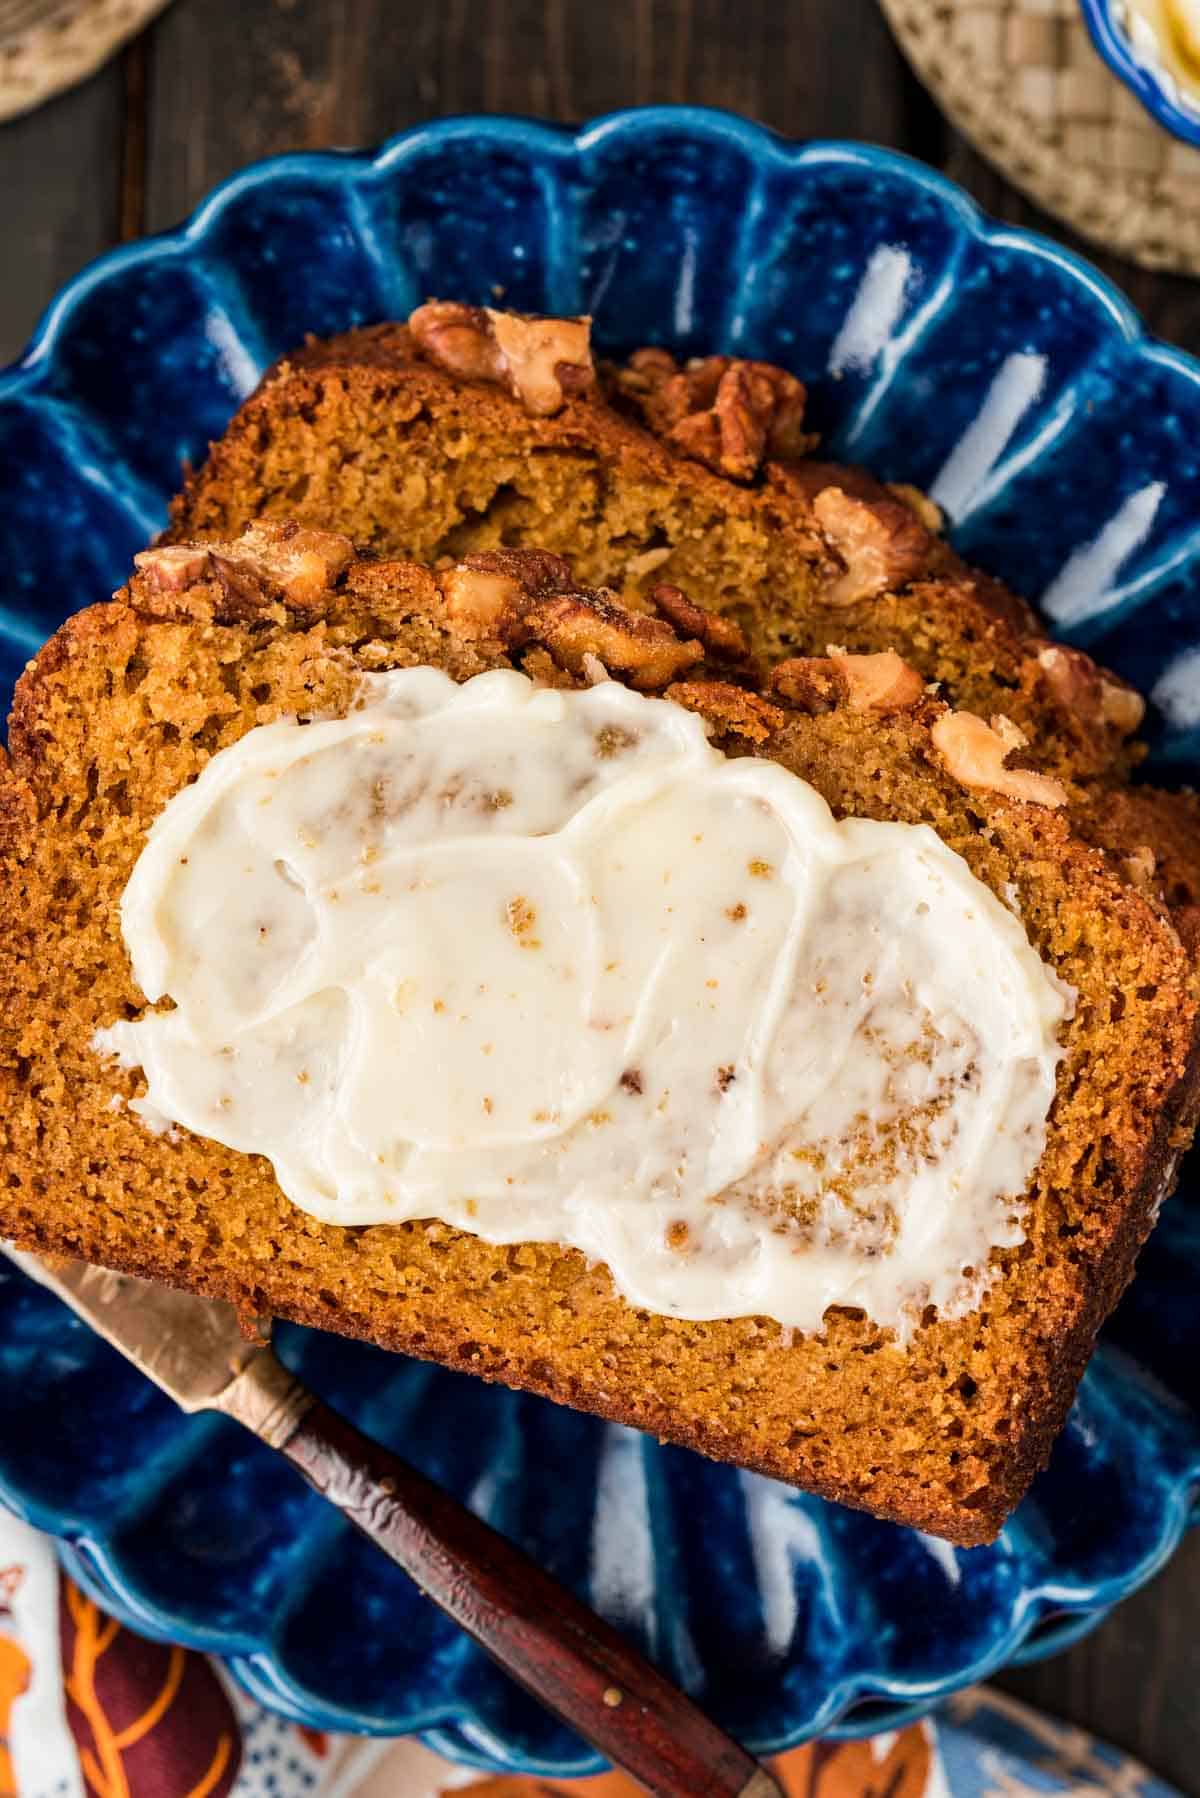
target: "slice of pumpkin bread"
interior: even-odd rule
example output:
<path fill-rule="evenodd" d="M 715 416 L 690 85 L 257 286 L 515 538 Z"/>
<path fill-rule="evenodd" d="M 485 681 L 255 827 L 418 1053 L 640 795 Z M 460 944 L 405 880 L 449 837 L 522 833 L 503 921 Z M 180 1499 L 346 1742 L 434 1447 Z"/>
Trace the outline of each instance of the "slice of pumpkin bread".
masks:
<path fill-rule="evenodd" d="M 625 368 L 593 369 L 585 320 L 535 320 L 448 303 L 430 303 L 403 325 L 381 325 L 310 343 L 271 371 L 174 502 L 170 534 L 174 539 L 229 537 L 257 517 L 286 517 L 345 532 L 366 551 L 427 561 L 484 549 L 535 546 L 567 555 L 581 581 L 616 590 L 636 606 L 657 581 L 681 586 L 707 609 L 736 620 L 759 658 L 823 654 L 830 643 L 861 653 L 893 647 L 955 704 L 988 717 L 1001 710 L 1036 741 L 1038 755 L 1059 774 L 1085 776 L 1127 766 L 1144 707 L 1137 693 L 1080 652 L 1052 644 L 1029 607 L 997 581 L 966 565 L 941 537 L 939 510 L 910 487 L 886 488 L 863 470 L 816 460 L 803 427 L 804 387 L 774 366 L 715 356 L 680 369 L 663 350 L 640 351 Z"/>
<path fill-rule="evenodd" d="M 1065 792 L 1053 777 L 1012 766 L 1014 728 L 950 713 L 895 654 L 795 659 L 766 696 L 720 658 L 740 649 L 724 623 L 674 593 L 675 620 L 627 612 L 615 597 L 579 589 L 558 557 L 501 551 L 434 572 L 407 562 L 357 560 L 345 538 L 269 524 L 232 543 L 150 550 L 115 599 L 71 618 L 29 667 L 18 689 L 0 787 L 0 1230 L 24 1248 L 84 1258 L 502 1380 L 967 1544 L 991 1539 L 1050 1450 L 1100 1325 L 1122 1291 L 1188 1137 L 1195 1105 L 1197 1004 L 1192 963 L 1163 907 L 1074 834 Z M 837 815 L 928 825 L 1018 917 L 1038 956 L 1073 991 L 1045 1147 L 1028 1190 L 1020 1240 L 994 1250 L 978 1302 L 962 1316 L 925 1311 L 905 1342 L 849 1307 L 830 1307 L 820 1331 L 800 1334 L 758 1315 L 699 1323 L 641 1308 L 620 1297 L 605 1265 L 548 1242 L 497 1245 L 438 1221 L 347 1227 L 321 1221 L 284 1197 L 268 1160 L 183 1130 L 151 1131 L 134 1109 L 144 1081 L 98 1052 L 96 1031 L 146 1010 L 122 937 L 121 898 L 155 820 L 219 753 L 272 719 L 345 716 L 370 673 L 429 664 L 460 682 L 489 669 L 518 666 L 537 686 L 581 687 L 605 674 L 700 712 L 728 756 L 766 758 L 810 782 Z"/>

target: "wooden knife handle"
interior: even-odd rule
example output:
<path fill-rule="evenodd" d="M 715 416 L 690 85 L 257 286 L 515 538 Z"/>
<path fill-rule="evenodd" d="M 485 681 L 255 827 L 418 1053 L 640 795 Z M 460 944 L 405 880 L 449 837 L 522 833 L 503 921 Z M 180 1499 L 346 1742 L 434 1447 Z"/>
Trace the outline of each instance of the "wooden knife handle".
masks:
<path fill-rule="evenodd" d="M 775 1780 L 610 1627 L 510 1542 L 431 1481 L 318 1401 L 303 1413 L 292 1430 L 274 1443 L 307 1480 L 398 1565 L 520 1684 L 609 1758 L 660 1798 L 783 1798 Z"/>

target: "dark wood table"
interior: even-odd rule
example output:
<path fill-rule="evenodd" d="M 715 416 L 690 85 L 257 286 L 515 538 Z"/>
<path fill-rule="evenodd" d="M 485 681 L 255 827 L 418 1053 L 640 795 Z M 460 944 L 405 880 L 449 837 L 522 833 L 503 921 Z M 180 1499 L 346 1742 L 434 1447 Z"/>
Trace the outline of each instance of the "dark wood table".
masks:
<path fill-rule="evenodd" d="M 0 179 L 7 249 L 0 291 L 0 363 L 18 352 L 47 299 L 83 263 L 113 243 L 174 224 L 218 181 L 251 159 L 292 148 L 368 144 L 421 119 L 463 111 L 510 111 L 572 121 L 629 104 L 688 101 L 732 108 L 794 136 L 836 135 L 872 139 L 919 155 L 961 181 L 993 214 L 1071 240 L 978 158 L 945 122 L 905 66 L 872 0 L 448 0 L 176 0 L 158 22 L 85 86 L 0 131 Z M 1200 1798 L 1200 1538 L 1197 1532 L 1161 1575 L 1080 1645 L 1045 1664 L 1003 1677 L 1006 1688 L 1107 1736 Z M 1126 290 L 1156 332 L 1200 351 L 1200 282 L 1150 275 L 1079 244 Z"/>

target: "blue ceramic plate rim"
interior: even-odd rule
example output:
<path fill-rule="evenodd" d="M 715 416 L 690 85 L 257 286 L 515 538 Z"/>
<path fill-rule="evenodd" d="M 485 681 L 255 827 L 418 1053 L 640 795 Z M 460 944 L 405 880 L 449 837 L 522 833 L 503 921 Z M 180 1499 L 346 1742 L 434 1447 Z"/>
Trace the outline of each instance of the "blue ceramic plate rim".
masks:
<path fill-rule="evenodd" d="M 1116 17 L 1112 0 L 1079 0 L 1084 21 L 1096 50 L 1111 70 L 1132 92 L 1150 114 L 1172 134 L 1185 141 L 1200 145 L 1200 110 L 1180 105 L 1172 96 L 1154 69 L 1138 57 L 1128 35 Z"/>
<path fill-rule="evenodd" d="M 270 159 L 237 173 L 213 192 L 182 227 L 110 252 L 82 271 L 48 307 L 23 358 L 0 375 L 0 401 L 25 395 L 54 356 L 76 310 L 100 283 L 124 277 L 158 260 L 200 251 L 228 205 L 256 187 L 291 177 L 350 187 L 385 176 L 415 153 L 457 138 L 569 161 L 617 134 L 626 142 L 655 142 L 667 131 L 736 147 L 759 172 L 832 162 L 876 170 L 936 198 L 968 239 L 1053 263 L 1076 290 L 1102 305 L 1113 333 L 1139 357 L 1169 369 L 1200 388 L 1200 363 L 1147 335 L 1134 309 L 1112 283 L 1085 261 L 1046 238 L 992 222 L 953 182 L 905 156 L 867 145 L 829 141 L 792 144 L 749 122 L 711 109 L 662 107 L 621 112 L 599 119 L 578 132 L 517 118 L 474 116 L 440 121 L 400 134 L 377 151 L 300 152 Z M 1164 1492 L 1152 1546 L 1118 1573 L 1092 1582 L 1044 1582 L 1023 1592 L 1001 1637 L 953 1673 L 925 1679 L 857 1672 L 836 1682 L 817 1707 L 774 1738 L 753 1743 L 760 1752 L 773 1752 L 817 1732 L 855 1734 L 889 1725 L 1016 1659 L 1034 1658 L 1091 1627 L 1111 1605 L 1150 1577 L 1171 1554 L 1187 1525 L 1200 1465 L 1187 1464 Z M 128 1586 L 80 1521 L 46 1506 L 30 1506 L 0 1477 L 0 1499 L 73 1544 L 63 1549 L 68 1565 L 96 1595 L 136 1628 L 224 1654 L 240 1681 L 268 1702 L 321 1727 L 347 1728 L 347 1712 L 326 1709 L 319 1695 L 277 1673 L 269 1646 L 193 1625 Z M 463 1722 L 462 1707 L 452 1704 L 412 1706 L 402 1726 L 443 1742 L 442 1728 Z M 125 470 L 119 487 L 93 466 L 87 475 L 152 528 L 153 505 Z M 525 1756 L 509 1765 L 550 1776 L 585 1772 L 601 1764 L 593 1759 L 537 1760 Z M 490 1768 L 505 1761 L 503 1746 L 490 1739 L 478 1752 L 457 1733 L 450 1740 L 455 1756 Z M 871 1704 L 870 1721 L 835 1721 L 851 1706 Z M 69 436 L 75 425 L 61 414 L 57 426 Z M 33 393 L 38 406 L 59 404 Z"/>
<path fill-rule="evenodd" d="M 686 106 L 648 106 L 606 114 L 578 130 L 511 115 L 469 114 L 421 125 L 391 137 L 376 151 L 347 149 L 289 152 L 251 164 L 219 183 L 182 224 L 110 250 L 86 265 L 47 305 L 23 354 L 0 372 L 0 399 L 20 396 L 54 351 L 76 308 L 103 282 L 157 260 L 182 255 L 207 239 L 227 206 L 255 188 L 297 175 L 317 183 L 381 177 L 432 143 L 486 138 L 539 155 L 557 153 L 566 163 L 602 144 L 610 136 L 653 142 L 665 131 L 685 131 L 739 148 L 755 166 L 765 162 L 784 169 L 836 160 L 893 175 L 932 195 L 955 216 L 959 227 L 978 243 L 1032 253 L 1056 265 L 1103 305 L 1122 338 L 1200 385 L 1200 360 L 1150 334 L 1128 297 L 1090 262 L 1043 234 L 995 221 L 955 182 L 904 153 L 871 144 L 837 139 L 787 140 L 767 128 L 718 109 Z M 1104 0 L 1081 0 L 1086 9 L 1104 5 Z"/>

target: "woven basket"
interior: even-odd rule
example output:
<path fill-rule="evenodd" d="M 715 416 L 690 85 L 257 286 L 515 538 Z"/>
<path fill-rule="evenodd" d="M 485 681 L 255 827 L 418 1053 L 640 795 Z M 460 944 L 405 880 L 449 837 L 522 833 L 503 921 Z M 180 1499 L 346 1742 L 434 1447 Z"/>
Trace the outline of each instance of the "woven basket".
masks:
<path fill-rule="evenodd" d="M 1179 142 L 1157 124 L 1099 58 L 1091 44 L 1075 0 L 882 0 L 882 5 L 913 67 L 955 124 L 979 150 L 1031 198 L 1086 237 L 1149 268 L 1200 273 L 1200 149 Z"/>
<path fill-rule="evenodd" d="M 0 0 L 0 121 L 19 115 L 90 76 L 121 46 L 163 8 L 167 0 Z"/>

